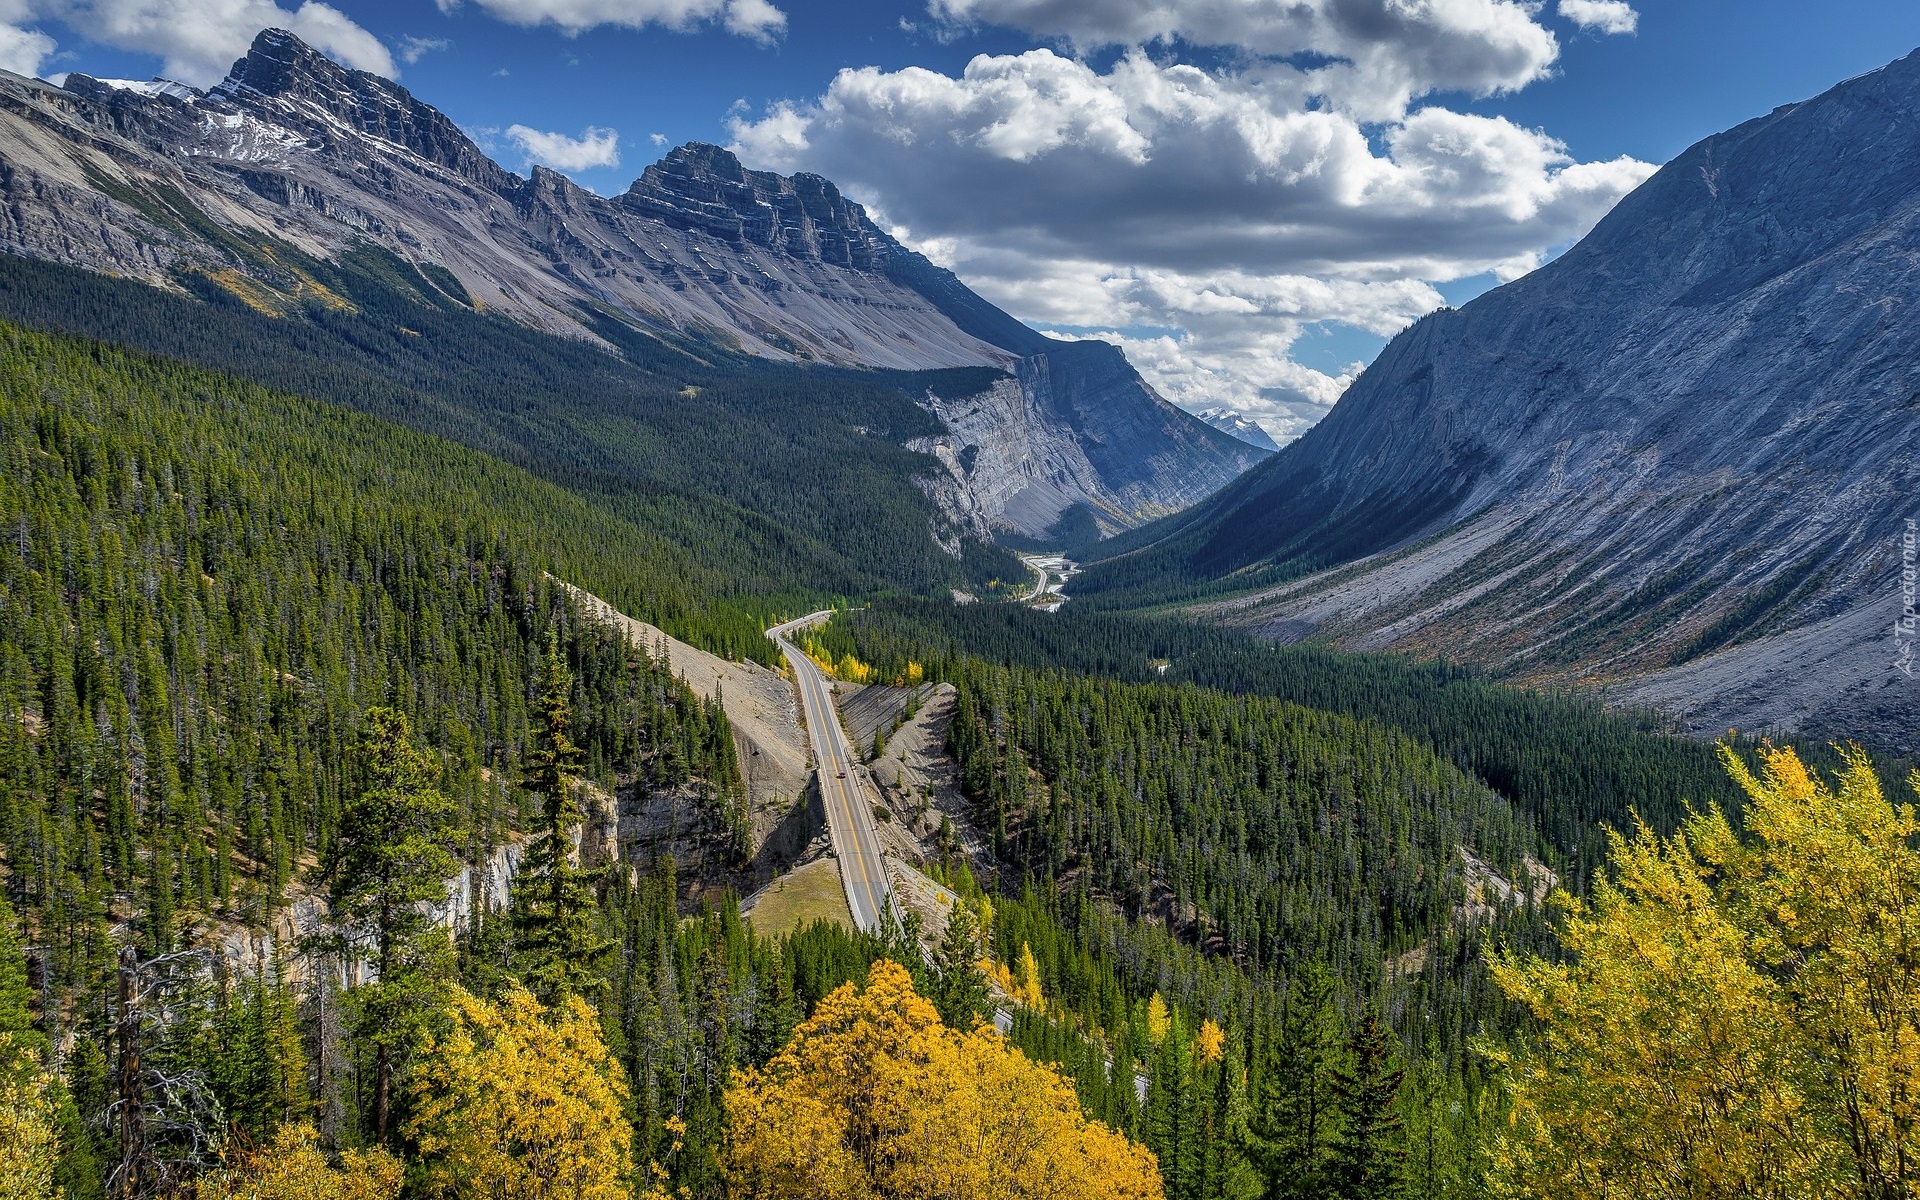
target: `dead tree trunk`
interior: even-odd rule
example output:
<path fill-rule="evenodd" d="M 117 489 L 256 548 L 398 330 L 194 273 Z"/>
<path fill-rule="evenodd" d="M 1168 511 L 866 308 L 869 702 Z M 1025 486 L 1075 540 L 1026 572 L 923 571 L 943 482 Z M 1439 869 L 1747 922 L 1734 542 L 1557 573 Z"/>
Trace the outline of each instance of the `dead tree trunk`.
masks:
<path fill-rule="evenodd" d="M 142 1123 L 143 1096 L 141 1083 L 139 1018 L 137 988 L 137 954 L 133 948 L 122 948 L 118 957 L 118 1049 L 117 1080 L 120 1109 L 119 1136 L 119 1200 L 138 1200 L 143 1190 L 144 1141 Z"/>

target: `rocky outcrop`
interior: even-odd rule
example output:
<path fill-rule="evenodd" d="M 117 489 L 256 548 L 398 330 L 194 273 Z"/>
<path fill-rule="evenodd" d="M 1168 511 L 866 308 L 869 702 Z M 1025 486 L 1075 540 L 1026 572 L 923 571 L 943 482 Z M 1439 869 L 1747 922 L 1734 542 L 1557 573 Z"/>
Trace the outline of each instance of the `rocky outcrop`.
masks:
<path fill-rule="evenodd" d="M 948 272 L 900 245 L 825 178 L 749 171 L 727 150 L 697 143 L 676 148 L 617 197 L 603 198 L 542 167 L 524 178 L 499 166 L 449 119 L 390 80 L 340 67 L 287 32 L 268 30 L 212 91 L 69 76 L 62 88 L 0 72 L 0 252 L 48 259 L 174 287 L 189 273 L 222 283 L 251 303 L 295 313 L 313 289 L 277 246 L 329 261 L 369 243 L 412 263 L 452 298 L 557 334 L 588 338 L 609 317 L 652 332 L 775 359 L 908 370 L 986 365 L 1036 382 L 1033 463 L 1007 469 L 1059 483 L 1053 460 L 1078 454 L 1092 466 L 1061 505 L 1041 499 L 1007 510 L 983 495 L 1017 494 L 1004 477 L 934 472 L 937 487 L 958 488 L 981 525 L 1044 532 L 1037 518 L 1086 501 L 1117 527 L 1178 507 L 1233 478 L 1262 455 L 1198 422 L 1151 392 L 1113 348 L 1051 341 L 988 304 Z"/>
<path fill-rule="evenodd" d="M 1619 683 L 1622 698 L 1667 704 L 1702 731 L 1776 726 L 1906 745 L 1920 741 L 1920 688 L 1899 668 L 1903 536 L 1920 498 L 1920 56 L 1913 56 L 1697 144 L 1656 174 L 1559 260 L 1456 311 L 1436 312 L 1396 338 L 1318 427 L 1187 517 L 1131 565 L 1205 576 L 1351 564 L 1216 607 L 1214 615 L 1283 637 L 1319 632 L 1355 645 L 1442 651 L 1533 680 Z"/>

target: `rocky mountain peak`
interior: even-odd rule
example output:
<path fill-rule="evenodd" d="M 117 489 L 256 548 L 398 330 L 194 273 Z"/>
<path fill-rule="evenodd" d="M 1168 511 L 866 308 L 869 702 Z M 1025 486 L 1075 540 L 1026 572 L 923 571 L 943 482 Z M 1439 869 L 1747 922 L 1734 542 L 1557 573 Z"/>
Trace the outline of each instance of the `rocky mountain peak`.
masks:
<path fill-rule="evenodd" d="M 865 271 L 882 272 L 904 249 L 870 220 L 861 206 L 845 198 L 829 180 L 808 173 L 789 177 L 745 168 L 736 156 L 722 147 L 696 142 L 682 145 L 648 168 L 620 199 L 633 210 L 712 235 L 735 245 L 760 245 L 800 258 Z"/>
<path fill-rule="evenodd" d="M 544 166 L 523 177 L 497 166 L 445 116 L 390 80 L 342 67 L 286 31 L 267 30 L 212 91 L 73 76 L 64 90 L 0 73 L 0 250 L 171 286 L 189 273 L 254 303 L 262 293 L 283 298 L 288 314 L 305 311 L 309 292 L 262 233 L 300 254 L 358 271 L 368 248 L 414 266 L 424 286 L 502 318 L 571 337 L 601 333 L 608 318 L 675 341 L 712 343 L 769 358 L 901 370 L 989 367 L 991 403 L 925 402 L 951 414 L 949 434 L 927 448 L 944 470 L 921 477 L 944 515 L 936 532 L 1017 528 L 1039 537 L 1070 507 L 1087 505 L 1104 528 L 1122 528 L 1196 500 L 1263 456 L 1167 404 L 1139 379 L 1116 347 L 1094 342 L 1055 343 L 971 291 L 951 272 L 898 244 L 826 178 L 751 170 L 726 148 L 697 142 L 675 148 L 618 197 L 603 198 Z M 243 231 L 237 239 L 209 234 L 221 225 Z M 49 134 L 69 151 L 48 159 Z"/>
<path fill-rule="evenodd" d="M 1271 451 L 1278 451 L 1280 447 L 1261 425 L 1226 407 L 1212 407 L 1193 414 L 1212 427 L 1247 444 Z"/>
<path fill-rule="evenodd" d="M 351 71 L 337 64 L 290 32 L 282 29 L 265 29 L 257 35 L 246 56 L 236 61 L 221 88 L 229 91 L 244 87 L 272 96 L 328 97 L 350 87 Z"/>
<path fill-rule="evenodd" d="M 505 193 L 519 184 L 518 178 L 495 164 L 442 112 L 414 98 L 407 89 L 376 74 L 342 67 L 287 30 L 267 29 L 258 34 L 246 56 L 236 61 L 227 78 L 210 93 L 336 148 L 355 133 L 402 147 L 487 189 Z"/>

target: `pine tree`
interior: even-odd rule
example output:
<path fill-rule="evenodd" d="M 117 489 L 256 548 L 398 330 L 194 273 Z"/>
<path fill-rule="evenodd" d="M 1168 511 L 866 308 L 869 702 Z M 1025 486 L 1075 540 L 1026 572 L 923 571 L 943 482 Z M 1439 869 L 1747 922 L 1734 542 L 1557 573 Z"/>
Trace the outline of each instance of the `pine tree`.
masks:
<path fill-rule="evenodd" d="M 359 1036 L 375 1047 L 376 1077 L 373 1120 L 376 1143 L 385 1145 L 389 1133 L 395 1056 L 418 1038 L 422 1023 L 452 971 L 450 946 L 421 906 L 446 899 L 446 883 L 458 866 L 449 846 L 453 804 L 432 785 L 436 764 L 432 755 L 413 746 L 406 717 L 390 708 L 374 708 L 366 714 L 356 748 L 365 783 L 355 798 L 346 805 L 321 870 L 328 887 L 335 950 L 345 959 L 368 956 L 375 980 L 359 989 Z"/>
<path fill-rule="evenodd" d="M 542 806 L 538 836 L 532 842 L 513 885 L 516 946 L 529 988 L 543 1003 L 556 1004 L 569 995 L 597 992 L 602 982 L 598 964 L 612 943 L 600 937 L 595 926 L 598 908 L 594 887 L 601 873 L 583 870 L 574 861 L 574 832 L 584 817 L 573 794 L 583 753 L 572 740 L 571 674 L 560 656 L 556 639 L 550 637 L 541 671 L 540 690 L 535 703 L 535 743 L 526 757 L 525 786 L 539 798 Z"/>
<path fill-rule="evenodd" d="M 1334 1074 L 1333 1090 L 1342 1121 L 1335 1149 L 1332 1175 L 1334 1195 L 1344 1200 L 1379 1200 L 1400 1194 L 1405 1153 L 1403 1120 L 1396 1102 L 1404 1072 L 1394 1061 L 1392 1038 L 1374 1013 L 1369 1011 L 1353 1030 L 1348 1040 L 1347 1063 Z"/>

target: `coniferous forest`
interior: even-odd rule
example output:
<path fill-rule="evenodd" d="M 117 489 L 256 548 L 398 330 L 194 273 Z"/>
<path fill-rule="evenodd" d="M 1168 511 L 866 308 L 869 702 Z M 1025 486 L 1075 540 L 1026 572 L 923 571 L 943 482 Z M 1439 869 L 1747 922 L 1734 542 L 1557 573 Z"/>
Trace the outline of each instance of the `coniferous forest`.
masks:
<path fill-rule="evenodd" d="M 0 1181 L 21 1197 L 1027 1197 L 1910 1196 L 1920 1181 L 1909 1081 L 1920 1006 L 1908 942 L 1920 880 L 1906 763 L 1850 748 L 1682 739 L 1651 716 L 1506 687 L 1449 664 L 1268 644 L 1166 618 L 932 599 L 1002 562 L 918 560 L 861 573 L 928 510 L 888 473 L 900 381 L 807 376 L 784 435 L 805 442 L 812 412 L 851 388 L 892 442 L 814 477 L 888 520 L 785 530 L 752 454 L 680 494 L 628 473 L 569 478 L 559 448 L 594 415 L 507 452 L 509 410 L 476 408 L 451 352 L 414 363 L 423 410 L 394 422 L 395 398 L 343 402 L 369 362 L 308 397 L 219 371 L 222 346 L 169 325 L 162 300 L 129 316 L 139 349 L 0 325 Z M 871 597 L 816 633 L 815 651 L 851 677 L 951 686 L 945 751 L 982 848 L 924 864 L 954 899 L 939 931 L 907 912 L 877 936 L 820 920 L 768 937 L 742 918 L 737 895 L 697 904 L 671 857 L 639 866 L 589 852 L 583 829 L 606 799 L 670 793 L 727 855 L 750 854 L 742 763 L 724 709 L 593 615 L 563 581 L 726 658 L 773 659 L 765 625 L 841 594 Z M 720 409 L 786 386 L 771 373 L 713 387 Z M 69 325 L 104 324 L 101 281 L 76 284 Z M 214 323 L 234 338 L 293 336 L 227 310 Z M 646 440 L 629 424 L 591 453 L 615 458 Z M 447 313 L 446 338 L 472 338 L 478 315 Z M 846 459 L 841 433 L 821 432 L 813 451 Z"/>

